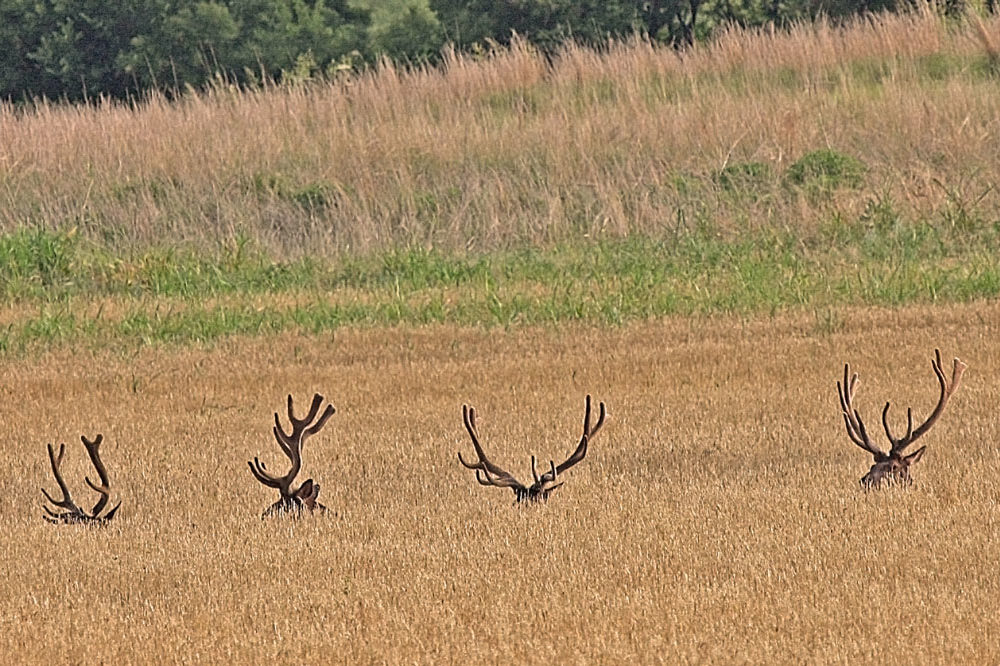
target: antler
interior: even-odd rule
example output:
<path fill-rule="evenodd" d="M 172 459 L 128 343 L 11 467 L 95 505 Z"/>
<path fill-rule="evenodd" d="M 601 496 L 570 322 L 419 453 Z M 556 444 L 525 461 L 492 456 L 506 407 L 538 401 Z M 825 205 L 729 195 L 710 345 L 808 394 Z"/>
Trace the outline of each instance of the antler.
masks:
<path fill-rule="evenodd" d="M 859 412 L 852 405 L 853 394 L 859 378 L 857 372 L 850 376 L 850 365 L 845 363 L 843 385 L 838 380 L 837 384 L 842 413 L 849 437 L 854 443 L 874 456 L 876 462 L 881 462 L 887 458 L 887 454 L 871 442 Z"/>
<path fill-rule="evenodd" d="M 935 348 L 935 358 L 931 363 L 940 387 L 940 395 L 937 405 L 929 416 L 921 425 L 914 429 L 913 422 L 912 408 L 907 408 L 907 432 L 905 436 L 897 439 L 893 436 L 888 423 L 887 415 L 890 407 L 890 402 L 886 403 L 882 413 L 882 423 L 886 434 L 891 443 L 890 453 L 900 453 L 929 430 L 937 421 L 943 412 L 949 399 L 960 384 L 962 375 L 968 366 L 957 357 L 953 359 L 953 370 L 950 385 L 947 381 L 943 372 L 940 350 Z"/>
<path fill-rule="evenodd" d="M 472 463 L 465 462 L 459 450 L 458 455 L 461 464 L 467 468 L 476 470 L 476 479 L 482 485 L 487 486 L 508 487 L 525 491 L 525 486 L 518 481 L 512 475 L 488 460 L 480 444 L 475 419 L 475 409 L 463 404 L 463 420 L 478 458 L 478 462 Z"/>
<path fill-rule="evenodd" d="M 275 476 L 266 471 L 266 466 L 256 457 L 248 464 L 253 475 L 262 484 L 279 490 L 280 496 L 279 501 L 266 510 L 264 515 L 305 505 L 312 510 L 313 506 L 326 509 L 316 501 L 320 487 L 309 479 L 294 491 L 290 489 L 301 468 L 302 449 L 305 441 L 324 427 L 329 418 L 336 412 L 332 404 L 328 404 L 322 415 L 316 418 L 324 398 L 321 394 L 315 393 L 309 411 L 304 418 L 297 418 L 294 413 L 292 395 L 287 396 L 287 410 L 292 432 L 287 434 L 282 427 L 277 413 L 274 414 L 273 434 L 279 446 L 292 463 L 289 470 L 284 476 Z"/>
<path fill-rule="evenodd" d="M 554 484 L 559 475 L 584 459 L 590 439 L 595 436 L 604 424 L 606 409 L 602 401 L 599 407 L 600 412 L 597 424 L 591 427 L 591 396 L 587 395 L 582 437 L 576 449 L 562 464 L 556 465 L 551 459 L 549 470 L 542 475 L 538 474 L 535 455 L 531 457 L 531 467 L 534 483 L 529 487 L 525 486 L 509 473 L 487 459 L 480 443 L 475 418 L 475 410 L 463 404 L 463 419 L 478 458 L 476 462 L 468 462 L 458 453 L 460 463 L 467 468 L 476 470 L 476 481 L 485 486 L 508 487 L 512 489 L 518 502 L 526 500 L 546 500 L 551 492 L 563 484 Z"/>
<path fill-rule="evenodd" d="M 937 404 L 929 417 L 914 430 L 912 408 L 907 409 L 907 434 L 901 438 L 894 437 L 888 422 L 890 403 L 886 403 L 882 411 L 882 424 L 891 445 L 888 454 L 872 443 L 859 413 L 852 405 L 854 390 L 858 380 L 858 374 L 851 375 L 849 365 L 845 364 L 843 384 L 838 381 L 838 393 L 843 417 L 850 439 L 857 445 L 874 456 L 874 464 L 861 480 L 862 487 L 871 488 L 878 487 L 883 480 L 910 483 L 910 466 L 920 460 L 927 447 L 922 447 L 907 455 L 903 454 L 904 450 L 931 428 L 942 414 L 950 397 L 960 384 L 962 375 L 967 366 L 958 358 L 954 358 L 951 382 L 947 381 L 942 368 L 940 350 L 936 349 L 932 365 L 940 387 L 940 396 Z"/>
<path fill-rule="evenodd" d="M 582 437 L 575 451 L 562 463 L 557 466 L 550 460 L 550 470 L 539 478 L 535 470 L 535 457 L 532 455 L 532 469 L 536 483 L 550 483 L 555 481 L 557 476 L 583 460 L 587 452 L 589 442 L 599 431 L 604 423 L 606 415 L 606 406 L 602 400 L 599 404 L 599 416 L 596 424 L 591 428 L 591 397 L 588 393 L 585 402 L 585 412 Z M 553 490 L 559 486 L 554 486 L 548 490 Z"/>
<path fill-rule="evenodd" d="M 99 447 L 104 437 L 100 434 L 92 441 L 81 435 L 81 439 L 102 483 L 98 485 L 91 481 L 89 477 L 85 477 L 86 484 L 101 495 L 89 515 L 75 504 L 59 470 L 65 451 L 65 445 L 60 443 L 59 454 L 55 454 L 52 444 L 46 444 L 52 470 L 63 497 L 57 501 L 44 488 L 40 489 L 46 498 L 55 507 L 66 510 L 60 513 L 43 504 L 43 508 L 48 515 L 42 517 L 49 522 L 56 523 L 98 522 L 105 523 L 112 519 L 121 505 L 121 501 L 103 517 L 98 517 L 108 503 L 110 495 L 110 483 L 106 468 L 100 458 Z"/>

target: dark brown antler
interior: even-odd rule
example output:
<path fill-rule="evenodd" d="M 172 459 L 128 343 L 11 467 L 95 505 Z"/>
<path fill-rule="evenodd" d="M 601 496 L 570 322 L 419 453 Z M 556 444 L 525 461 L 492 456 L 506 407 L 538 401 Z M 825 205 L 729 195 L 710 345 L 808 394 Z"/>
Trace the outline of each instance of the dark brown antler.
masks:
<path fill-rule="evenodd" d="M 874 456 L 876 463 L 886 459 L 887 455 L 878 447 L 871 442 L 859 412 L 853 406 L 852 402 L 854 393 L 859 377 L 857 373 L 850 375 L 850 365 L 845 363 L 843 385 L 838 380 L 837 387 L 844 421 L 851 441 Z"/>
<path fill-rule="evenodd" d="M 484 452 L 479 441 L 474 408 L 463 405 L 463 420 L 472 442 L 479 461 L 472 463 L 467 463 L 463 458 L 460 451 L 458 455 L 461 464 L 467 468 L 476 470 L 476 479 L 482 485 L 486 486 L 509 487 L 515 489 L 515 494 L 526 491 L 526 487 L 510 474 L 498 466 L 489 461 Z"/>
<path fill-rule="evenodd" d="M 603 426 L 606 415 L 606 407 L 602 401 L 599 405 L 599 416 L 596 424 L 591 428 L 591 396 L 587 394 L 585 404 L 585 412 L 582 437 L 575 451 L 562 463 L 557 466 L 550 460 L 550 470 L 540 477 L 535 470 L 535 457 L 532 455 L 532 470 L 536 483 L 554 483 L 558 476 L 584 459 L 586 455 L 589 442 L 599 431 Z M 547 489 L 550 492 L 561 485 L 561 483 Z"/>
<path fill-rule="evenodd" d="M 97 485 L 85 476 L 86 483 L 101 495 L 89 514 L 79 508 L 73 500 L 59 470 L 65 451 L 65 445 L 60 443 L 59 454 L 55 454 L 52 444 L 46 445 L 52 470 L 63 497 L 57 501 L 43 488 L 40 489 L 47 500 L 63 512 L 54 511 L 43 504 L 43 508 L 48 515 L 42 517 L 50 523 L 90 523 L 105 524 L 113 518 L 121 504 L 121 501 L 103 517 L 99 516 L 108 503 L 110 495 L 110 483 L 108 474 L 99 454 L 99 447 L 104 437 L 99 433 L 93 441 L 80 437 L 98 474 L 101 484 Z"/>
<path fill-rule="evenodd" d="M 907 434 L 901 438 L 894 438 L 888 423 L 889 401 L 885 405 L 882 412 L 882 424 L 891 445 L 889 452 L 885 452 L 871 442 L 859 413 L 852 405 L 853 393 L 858 380 L 858 374 L 850 375 L 849 365 L 845 365 L 843 385 L 838 381 L 838 393 L 843 417 L 850 439 L 857 445 L 872 454 L 875 463 L 861 481 L 862 485 L 870 488 L 879 486 L 883 480 L 911 483 L 909 467 L 923 456 L 926 446 L 904 456 L 904 451 L 935 424 L 943 412 L 948 401 L 960 384 L 962 375 L 968 366 L 959 359 L 954 358 L 952 376 L 949 384 L 943 372 L 940 351 L 936 349 L 932 366 L 941 389 L 938 402 L 931 415 L 914 430 L 912 408 L 907 409 Z"/>
<path fill-rule="evenodd" d="M 254 477 L 263 484 L 279 491 L 280 499 L 263 512 L 263 517 L 290 511 L 298 512 L 304 507 L 311 511 L 315 509 L 325 511 L 326 507 L 317 501 L 319 485 L 308 479 L 296 489 L 292 490 L 292 485 L 301 468 L 301 458 L 303 445 L 306 440 L 323 428 L 329 418 L 336 412 L 332 404 L 328 404 L 322 415 L 316 418 L 324 398 L 318 393 L 313 396 L 311 408 L 305 418 L 300 419 L 294 416 L 292 395 L 288 395 L 287 402 L 288 417 L 291 424 L 291 433 L 286 433 L 282 427 L 277 413 L 274 414 L 273 434 L 279 446 L 292 463 L 289 471 L 283 476 L 275 476 L 267 472 L 264 464 L 256 457 L 248 464 Z"/>
<path fill-rule="evenodd" d="M 591 397 L 587 394 L 583 431 L 583 435 L 575 451 L 562 463 L 557 466 L 550 459 L 550 469 L 540 476 L 537 471 L 535 455 L 531 457 L 531 466 L 534 483 L 528 488 L 509 473 L 487 459 L 480 443 L 475 420 L 475 410 L 463 404 L 463 419 L 478 458 L 474 463 L 465 462 L 460 451 L 458 455 L 461 464 L 467 468 L 476 470 L 476 478 L 481 485 L 511 488 L 515 495 L 516 502 L 546 500 L 551 493 L 563 483 L 555 483 L 559 475 L 584 459 L 586 455 L 589 442 L 603 426 L 607 409 L 602 401 L 599 406 L 600 414 L 596 425 L 591 428 Z"/>
<path fill-rule="evenodd" d="M 943 412 L 951 396 L 961 383 L 961 379 L 967 365 L 957 358 L 953 359 L 953 370 L 950 384 L 946 379 L 943 371 L 941 357 L 939 349 L 935 349 L 935 358 L 932 362 L 932 367 L 938 380 L 940 391 L 939 400 L 933 411 L 921 425 L 914 429 L 913 422 L 912 408 L 907 408 L 907 419 L 908 423 L 906 435 L 898 439 L 894 437 L 888 424 L 887 416 L 891 403 L 886 403 L 882 413 L 882 421 L 885 432 L 891 444 L 890 453 L 900 453 L 928 431 L 937 421 Z"/>

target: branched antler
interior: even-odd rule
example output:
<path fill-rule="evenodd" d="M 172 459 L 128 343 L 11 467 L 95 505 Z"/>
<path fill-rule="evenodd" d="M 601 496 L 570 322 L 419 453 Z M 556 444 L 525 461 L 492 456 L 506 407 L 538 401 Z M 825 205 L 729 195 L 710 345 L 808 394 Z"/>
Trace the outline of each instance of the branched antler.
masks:
<path fill-rule="evenodd" d="M 535 455 L 531 457 L 531 466 L 534 483 L 530 486 L 525 486 L 509 473 L 490 461 L 482 448 L 477 430 L 475 410 L 463 404 L 463 421 L 472 441 L 477 457 L 475 462 L 468 462 L 458 453 L 460 463 L 467 468 L 476 470 L 476 479 L 481 485 L 511 488 L 515 495 L 516 502 L 547 500 L 549 495 L 563 483 L 556 483 L 558 476 L 578 463 L 586 456 L 589 442 L 603 426 L 606 414 L 605 403 L 599 403 L 599 416 L 597 424 L 591 427 L 591 396 L 587 394 L 582 438 L 575 451 L 562 463 L 557 466 L 551 459 L 549 469 L 543 475 L 538 474 Z"/>
<path fill-rule="evenodd" d="M 318 509 L 322 512 L 327 508 L 317 501 L 320 487 L 309 478 L 293 491 L 292 485 L 301 468 L 301 458 L 303 445 L 306 440 L 323 428 L 329 418 L 336 412 L 332 404 L 328 404 L 322 414 L 316 419 L 324 397 L 318 393 L 313 396 L 311 407 L 305 418 L 298 418 L 294 415 L 292 395 L 287 396 L 287 410 L 292 432 L 287 434 L 281 425 L 278 414 L 274 413 L 274 422 L 273 433 L 278 445 L 291 462 L 291 467 L 285 475 L 278 477 L 267 472 L 265 465 L 256 457 L 248 464 L 254 477 L 263 484 L 279 491 L 280 499 L 263 512 L 262 517 L 293 511 L 298 513 L 304 507 L 311 511 Z"/>
<path fill-rule="evenodd" d="M 935 349 L 935 358 L 932 362 L 932 366 L 940 387 L 940 393 L 938 401 L 933 411 L 921 425 L 914 430 L 912 408 L 907 408 L 907 434 L 900 438 L 895 438 L 892 433 L 887 419 L 890 403 L 886 403 L 882 413 L 882 421 L 885 432 L 891 444 L 890 453 L 901 452 L 926 433 L 939 419 L 952 395 L 960 384 L 962 375 L 968 366 L 957 358 L 953 359 L 953 369 L 950 384 L 946 379 L 942 367 L 942 362 L 939 349 Z"/>
<path fill-rule="evenodd" d="M 102 517 L 101 513 L 108 504 L 110 495 L 110 482 L 108 474 L 99 454 L 99 448 L 104 436 L 99 433 L 93 441 L 80 437 L 99 476 L 100 485 L 95 484 L 89 477 L 85 477 L 86 484 L 101 495 L 89 514 L 80 508 L 73 500 L 59 470 L 65 451 L 65 444 L 59 444 L 59 454 L 55 454 L 52 444 L 47 444 L 48 454 L 53 474 L 62 494 L 62 500 L 55 500 L 44 488 L 40 489 L 46 499 L 60 511 L 56 511 L 43 504 L 43 508 L 47 514 L 43 519 L 55 524 L 90 523 L 105 524 L 112 520 L 121 505 L 121 501 Z"/>
<path fill-rule="evenodd" d="M 849 438 L 859 447 L 872 454 L 875 463 L 861 481 L 864 487 L 878 487 L 885 480 L 911 483 L 909 467 L 923 456 L 926 446 L 904 456 L 904 451 L 935 424 L 943 412 L 951 396 L 958 388 L 967 365 L 957 358 L 953 359 L 953 369 L 950 383 L 946 378 L 942 366 L 940 351 L 936 349 L 932 366 L 940 387 L 939 400 L 933 411 L 922 424 L 914 429 L 912 408 L 907 408 L 907 430 L 905 436 L 898 438 L 894 437 L 888 422 L 890 403 L 886 403 L 882 411 L 882 424 L 891 447 L 888 454 L 872 443 L 860 414 L 853 406 L 852 402 L 859 375 L 851 375 L 849 364 L 845 364 L 843 383 L 837 383 L 840 406 Z"/>

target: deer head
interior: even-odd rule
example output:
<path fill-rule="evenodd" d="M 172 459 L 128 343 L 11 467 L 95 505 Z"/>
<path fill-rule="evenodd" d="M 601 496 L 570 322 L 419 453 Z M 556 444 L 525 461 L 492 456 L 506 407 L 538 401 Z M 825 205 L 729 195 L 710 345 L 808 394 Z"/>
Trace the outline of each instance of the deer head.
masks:
<path fill-rule="evenodd" d="M 336 412 L 332 404 L 328 404 L 322 415 L 316 418 L 324 398 L 319 394 L 315 394 L 309 411 L 305 418 L 300 419 L 295 416 L 293 410 L 293 398 L 289 394 L 287 400 L 287 411 L 292 430 L 290 434 L 283 431 L 278 414 L 274 414 L 275 423 L 273 433 L 279 446 L 291 462 L 291 467 L 285 475 L 280 477 L 274 476 L 267 472 L 264 464 L 255 457 L 253 461 L 248 463 L 253 476 L 264 485 L 278 490 L 281 498 L 263 512 L 262 518 L 288 512 L 300 513 L 303 508 L 311 511 L 318 510 L 325 513 L 326 507 L 317 501 L 320 486 L 309 479 L 293 490 L 293 483 L 301 468 L 301 458 L 303 445 L 306 439 L 321 430 L 329 418 Z"/>
<path fill-rule="evenodd" d="M 95 484 L 89 477 L 85 477 L 86 484 L 101 495 L 89 514 L 78 507 L 72 498 L 69 490 L 63 479 L 59 470 L 65 451 L 65 444 L 60 444 L 56 455 L 52 444 L 46 444 L 52 471 L 63 496 L 62 500 L 55 500 L 44 488 L 40 489 L 46 499 L 57 508 L 64 511 L 56 511 L 43 504 L 43 508 L 47 515 L 42 517 L 47 521 L 54 524 L 62 523 L 67 524 L 81 523 L 94 524 L 105 524 L 112 520 L 121 504 L 121 501 L 102 517 L 101 513 L 109 502 L 110 492 L 110 481 L 105 467 L 99 456 L 99 447 L 104 437 L 99 433 L 93 441 L 80 437 L 99 476 L 100 485 Z"/>
<path fill-rule="evenodd" d="M 481 485 L 511 488 L 515 496 L 515 503 L 527 501 L 535 502 L 547 500 L 550 494 L 563 483 L 556 483 L 558 476 L 585 458 L 590 439 L 597 434 L 604 422 L 606 414 L 605 403 L 599 403 L 599 417 L 595 426 L 591 427 L 591 396 L 587 394 L 582 437 L 575 451 L 562 463 L 558 465 L 550 460 L 550 469 L 540 476 L 537 471 L 535 455 L 531 457 L 531 466 L 534 483 L 530 486 L 525 486 L 510 474 L 487 459 L 479 440 L 474 409 L 463 404 L 463 419 L 478 458 L 477 462 L 469 463 L 464 460 L 460 451 L 458 455 L 460 463 L 467 468 L 476 470 L 476 479 Z"/>
<path fill-rule="evenodd" d="M 940 395 L 937 405 L 927 419 L 914 429 L 912 407 L 907 410 L 907 433 L 897 440 L 893 435 L 888 422 L 889 402 L 885 404 L 882 413 L 882 424 L 891 447 L 888 454 L 872 443 L 859 413 L 852 404 L 855 389 L 858 382 L 858 374 L 851 375 L 849 364 L 845 364 L 843 384 L 838 381 L 837 385 L 842 414 L 850 440 L 873 456 L 874 462 L 868 473 L 859 481 L 866 488 L 877 488 L 884 482 L 912 483 L 909 467 L 923 457 L 926 446 L 904 455 L 904 451 L 934 425 L 942 414 L 949 399 L 960 384 L 962 375 L 968 366 L 956 357 L 953 362 L 953 370 L 950 384 L 943 373 L 940 351 L 936 349 L 932 366 L 940 387 Z"/>

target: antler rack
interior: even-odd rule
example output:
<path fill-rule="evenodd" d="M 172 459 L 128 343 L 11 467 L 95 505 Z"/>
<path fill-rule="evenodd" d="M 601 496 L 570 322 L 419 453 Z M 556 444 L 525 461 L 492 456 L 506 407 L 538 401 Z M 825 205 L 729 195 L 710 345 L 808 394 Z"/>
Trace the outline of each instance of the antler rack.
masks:
<path fill-rule="evenodd" d="M 332 404 L 328 404 L 317 420 L 317 415 L 324 400 L 323 395 L 316 393 L 313 398 L 309 411 L 304 418 L 297 418 L 294 413 L 292 395 L 287 396 L 287 411 L 292 433 L 286 433 L 281 424 L 278 414 L 274 414 L 273 434 L 281 450 L 290 460 L 291 466 L 288 472 L 282 476 L 276 476 L 269 473 L 264 464 L 256 457 L 248 464 L 254 477 L 264 485 L 279 490 L 280 499 L 265 510 L 262 517 L 288 512 L 299 512 L 304 507 L 310 511 L 316 510 L 325 511 L 326 507 L 317 501 L 320 488 L 310 477 L 297 488 L 292 488 L 295 478 L 301 470 L 303 445 L 307 439 L 321 430 L 329 419 L 336 411 Z"/>
<path fill-rule="evenodd" d="M 886 402 L 882 412 L 882 425 L 891 448 L 886 452 L 872 442 L 859 412 L 852 404 L 859 377 L 857 373 L 851 374 L 849 364 L 845 364 L 843 382 L 837 381 L 838 394 L 842 415 L 848 435 L 852 442 L 872 455 L 875 463 L 860 482 L 866 487 L 878 487 L 884 479 L 910 483 L 909 467 L 923 456 L 926 446 L 907 455 L 903 452 L 933 427 L 943 413 L 950 398 L 958 388 L 967 365 L 958 358 L 954 358 L 950 382 L 946 377 L 943 370 L 940 350 L 935 349 L 935 357 L 932 361 L 932 367 L 939 384 L 940 392 L 937 404 L 925 421 L 915 428 L 912 408 L 907 408 L 907 430 L 905 435 L 898 438 L 894 436 L 888 422 L 890 402 Z"/>
<path fill-rule="evenodd" d="M 81 438 L 100 480 L 100 485 L 94 483 L 89 477 L 84 477 L 88 486 L 98 492 L 100 496 L 90 513 L 85 512 L 75 503 L 59 469 L 65 452 L 65 444 L 60 444 L 58 454 L 56 454 L 52 444 L 47 444 L 48 454 L 53 474 L 62 494 L 62 500 L 56 500 L 42 487 L 41 491 L 47 500 L 58 509 L 63 511 L 56 511 L 45 505 L 42 506 L 47 515 L 42 517 L 47 521 L 56 524 L 90 523 L 105 524 L 112 520 L 121 505 L 121 501 L 103 516 L 100 515 L 107 505 L 110 497 L 110 480 L 106 469 L 100 457 L 99 448 L 104 436 L 99 433 L 92 441 L 81 435 Z"/>
<path fill-rule="evenodd" d="M 557 466 L 551 459 L 548 471 L 541 475 L 538 474 L 535 455 L 531 455 L 531 468 L 534 483 L 530 486 L 526 486 L 509 473 L 488 459 L 480 442 L 474 408 L 463 404 L 463 420 L 472 442 L 477 458 L 476 462 L 468 462 L 458 453 L 459 462 L 466 468 L 476 470 L 476 479 L 480 485 L 510 488 L 514 493 L 516 502 L 531 501 L 546 501 L 551 493 L 563 484 L 556 482 L 563 473 L 585 458 L 590 440 L 599 432 L 604 423 L 607 409 L 602 401 L 599 405 L 599 416 L 596 424 L 591 426 L 591 395 L 586 395 L 585 411 L 582 436 L 576 449 L 567 459 Z"/>

